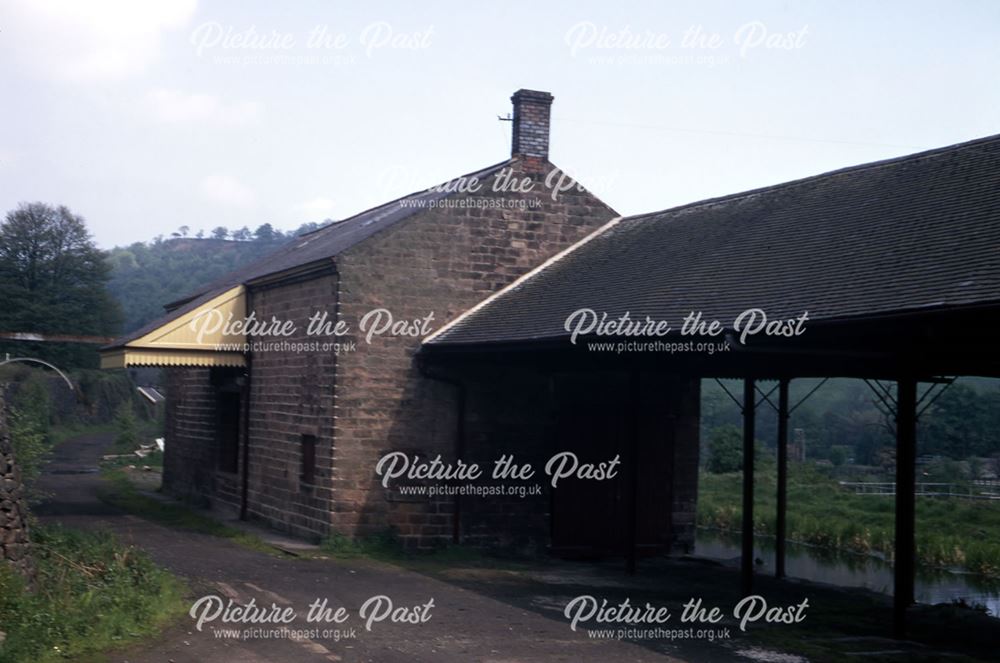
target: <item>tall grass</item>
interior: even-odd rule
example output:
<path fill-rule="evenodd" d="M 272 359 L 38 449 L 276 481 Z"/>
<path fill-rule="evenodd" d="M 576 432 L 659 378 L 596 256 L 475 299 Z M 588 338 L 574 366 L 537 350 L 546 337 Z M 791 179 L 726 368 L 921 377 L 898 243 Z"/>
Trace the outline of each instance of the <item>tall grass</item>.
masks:
<path fill-rule="evenodd" d="M 809 465 L 796 465 L 791 468 L 788 485 L 787 535 L 789 540 L 827 548 L 865 554 L 877 553 L 892 561 L 894 553 L 894 500 L 891 496 L 858 495 L 841 488 L 836 481 Z M 952 498 L 918 497 L 916 521 L 917 558 L 919 563 L 936 567 L 955 567 L 983 575 L 1000 577 L 1000 503 Z M 739 531 L 741 527 L 741 473 L 701 474 L 698 504 L 698 524 L 727 531 Z M 776 528 L 776 476 L 773 463 L 760 462 L 755 474 L 754 530 L 756 534 L 774 535 Z"/>
<path fill-rule="evenodd" d="M 158 567 L 140 550 L 122 545 L 109 533 L 87 533 L 54 526 L 41 526 L 33 529 L 34 553 L 37 570 L 36 589 L 29 592 L 22 579 L 5 568 L 0 568 L 0 629 L 7 635 L 0 647 L 0 663 L 11 663 L 73 660 L 90 653 L 100 652 L 156 631 L 167 621 L 183 612 L 183 586 L 173 576 Z"/>

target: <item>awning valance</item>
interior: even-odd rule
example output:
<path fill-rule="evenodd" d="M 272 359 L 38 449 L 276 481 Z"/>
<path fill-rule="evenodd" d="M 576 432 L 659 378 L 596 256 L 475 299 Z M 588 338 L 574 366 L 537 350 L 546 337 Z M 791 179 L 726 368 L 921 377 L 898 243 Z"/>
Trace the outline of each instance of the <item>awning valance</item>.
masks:
<path fill-rule="evenodd" d="M 106 369 L 133 366 L 245 366 L 245 356 L 242 350 L 245 339 L 243 334 L 227 334 L 225 322 L 232 320 L 242 320 L 246 315 L 245 287 L 240 285 L 218 295 L 191 309 L 168 319 L 147 333 L 119 345 L 101 350 L 101 367 Z"/>

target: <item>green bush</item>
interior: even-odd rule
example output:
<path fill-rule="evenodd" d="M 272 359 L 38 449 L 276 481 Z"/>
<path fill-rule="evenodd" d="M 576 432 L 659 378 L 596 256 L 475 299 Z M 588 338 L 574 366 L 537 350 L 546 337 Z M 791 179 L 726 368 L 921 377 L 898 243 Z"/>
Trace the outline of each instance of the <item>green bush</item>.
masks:
<path fill-rule="evenodd" d="M 47 441 L 45 430 L 35 417 L 19 410 L 11 410 L 8 414 L 9 431 L 15 460 L 21 471 L 22 478 L 25 484 L 30 487 L 38 477 L 50 451 L 50 446 Z"/>
<path fill-rule="evenodd" d="M 18 411 L 43 433 L 47 433 L 51 424 L 51 401 L 44 377 L 36 372 L 26 373 L 26 378 L 17 384 L 11 400 L 12 409 Z"/>
<path fill-rule="evenodd" d="M 116 434 L 115 445 L 116 449 L 122 453 L 127 453 L 135 450 L 138 444 L 139 438 L 139 426 L 131 401 L 126 401 L 121 403 L 116 413 L 114 422 Z"/>
<path fill-rule="evenodd" d="M 709 439 L 709 459 L 706 467 L 711 473 L 722 473 L 740 471 L 742 467 L 743 442 L 741 429 L 732 425 L 723 425 L 713 430 Z"/>

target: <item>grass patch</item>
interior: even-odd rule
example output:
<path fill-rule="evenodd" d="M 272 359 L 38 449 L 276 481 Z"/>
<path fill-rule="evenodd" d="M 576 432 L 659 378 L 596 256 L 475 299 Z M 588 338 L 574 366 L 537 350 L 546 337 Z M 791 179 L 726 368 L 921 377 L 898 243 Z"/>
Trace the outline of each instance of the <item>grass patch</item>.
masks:
<path fill-rule="evenodd" d="M 888 496 L 858 495 L 841 488 L 836 481 L 810 465 L 794 465 L 789 472 L 787 526 L 788 540 L 834 549 L 863 554 L 879 553 L 892 561 L 894 537 L 894 499 Z M 991 501 L 917 497 L 917 562 L 932 567 L 957 567 L 986 576 L 1000 577 L 1000 504 Z M 736 532 L 741 528 L 741 473 L 719 474 L 702 473 L 698 501 L 698 525 Z M 755 473 L 755 506 L 754 530 L 756 534 L 775 535 L 776 474 L 773 462 L 759 461 Z"/>
<path fill-rule="evenodd" d="M 333 533 L 321 542 L 320 547 L 322 552 L 332 557 L 340 559 L 353 559 L 364 558 L 385 561 L 398 561 L 406 558 L 407 554 L 393 531 L 388 529 L 374 536 L 354 538 L 338 533 Z"/>
<path fill-rule="evenodd" d="M 34 554 L 38 572 L 36 591 L 27 591 L 21 578 L 5 568 L 0 568 L 0 624 L 7 637 L 0 646 L 0 661 L 7 663 L 77 660 L 82 656 L 108 650 L 157 633 L 163 625 L 185 612 L 184 585 L 168 572 L 156 566 L 143 551 L 120 544 L 111 534 L 104 532 L 83 532 L 47 525 L 33 528 Z"/>
<path fill-rule="evenodd" d="M 173 528 L 200 533 L 227 539 L 239 545 L 256 551 L 278 556 L 282 554 L 255 535 L 224 524 L 212 518 L 199 513 L 181 504 L 165 502 L 139 492 L 121 470 L 108 470 L 103 475 L 104 483 L 98 490 L 98 495 L 101 500 L 136 516 Z"/>

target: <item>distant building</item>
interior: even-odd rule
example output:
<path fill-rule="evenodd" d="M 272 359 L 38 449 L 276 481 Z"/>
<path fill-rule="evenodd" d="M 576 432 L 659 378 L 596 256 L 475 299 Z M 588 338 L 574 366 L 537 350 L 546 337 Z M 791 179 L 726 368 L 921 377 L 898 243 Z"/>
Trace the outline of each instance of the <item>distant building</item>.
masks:
<path fill-rule="evenodd" d="M 804 428 L 794 428 L 792 440 L 788 444 L 788 457 L 789 461 L 802 463 L 806 461 L 806 441 Z"/>

